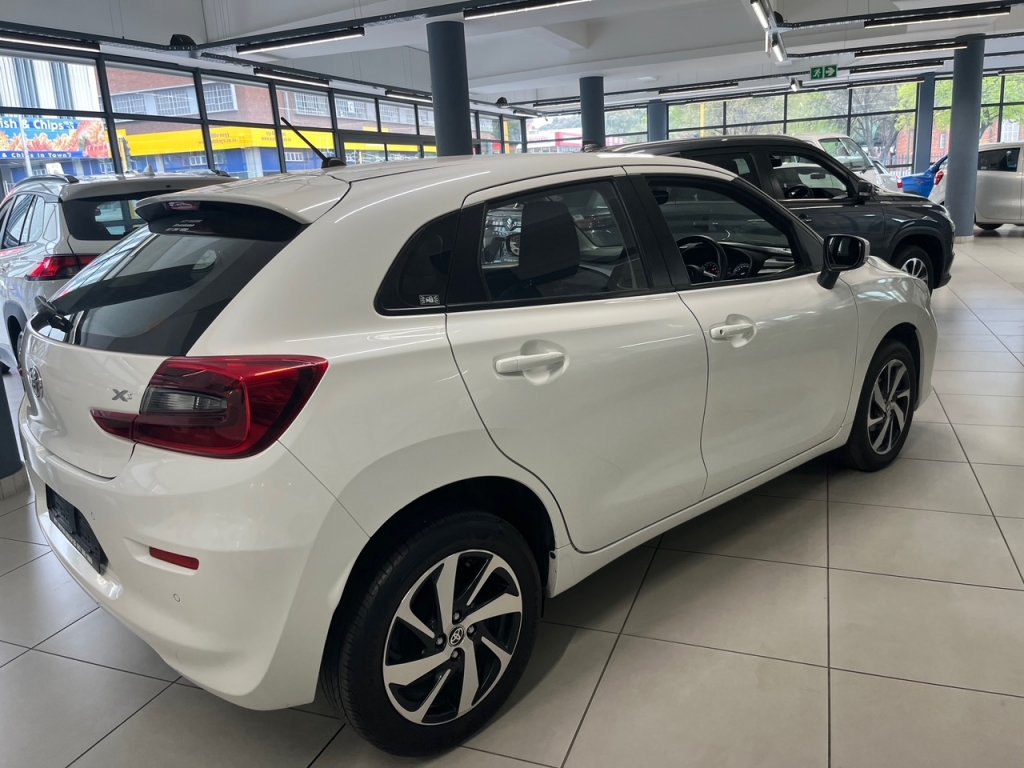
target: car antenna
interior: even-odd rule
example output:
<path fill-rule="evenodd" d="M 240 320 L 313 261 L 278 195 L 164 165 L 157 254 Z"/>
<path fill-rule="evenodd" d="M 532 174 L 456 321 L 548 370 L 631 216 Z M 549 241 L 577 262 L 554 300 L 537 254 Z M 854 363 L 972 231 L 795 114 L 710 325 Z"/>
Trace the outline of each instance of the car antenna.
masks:
<path fill-rule="evenodd" d="M 299 137 L 322 161 L 321 168 L 339 167 L 347 165 L 344 158 L 332 157 L 328 157 L 286 119 L 282 117 L 281 121 Z"/>

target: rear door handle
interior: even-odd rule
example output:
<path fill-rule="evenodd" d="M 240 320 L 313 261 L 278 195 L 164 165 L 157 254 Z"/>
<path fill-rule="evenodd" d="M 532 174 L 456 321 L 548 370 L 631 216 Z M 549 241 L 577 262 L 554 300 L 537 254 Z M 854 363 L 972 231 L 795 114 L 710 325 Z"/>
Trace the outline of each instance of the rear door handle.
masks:
<path fill-rule="evenodd" d="M 565 361 L 565 355 L 561 352 L 551 351 L 534 354 L 523 354 L 497 359 L 494 365 L 497 373 L 503 375 L 509 375 L 545 367 L 551 367 L 562 365 Z"/>
<path fill-rule="evenodd" d="M 813 221 L 812 217 L 806 214 L 799 214 L 799 218 L 804 221 L 809 223 Z"/>

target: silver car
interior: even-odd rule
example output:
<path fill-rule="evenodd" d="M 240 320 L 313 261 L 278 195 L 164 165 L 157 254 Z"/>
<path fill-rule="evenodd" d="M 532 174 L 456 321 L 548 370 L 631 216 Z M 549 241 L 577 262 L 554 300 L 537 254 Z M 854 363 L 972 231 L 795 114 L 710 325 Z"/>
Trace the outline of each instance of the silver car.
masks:
<path fill-rule="evenodd" d="M 232 179 L 219 172 L 188 174 L 146 174 L 84 178 L 65 175 L 33 176 L 17 184 L 0 204 L 0 295 L 2 299 L 3 319 L 13 353 L 17 357 L 22 331 L 36 310 L 36 297 L 49 298 L 82 268 L 141 223 L 135 212 L 136 202 L 150 196 L 222 183 Z M 0 362 L 6 369 L 15 361 L 0 353 Z"/>

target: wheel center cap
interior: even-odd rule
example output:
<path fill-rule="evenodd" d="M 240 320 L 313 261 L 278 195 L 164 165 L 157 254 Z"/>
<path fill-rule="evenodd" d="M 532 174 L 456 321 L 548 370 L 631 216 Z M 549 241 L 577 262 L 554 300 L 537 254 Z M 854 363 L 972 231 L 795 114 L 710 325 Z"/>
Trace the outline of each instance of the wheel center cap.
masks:
<path fill-rule="evenodd" d="M 460 645 L 463 641 L 465 637 L 465 629 L 461 626 L 453 629 L 449 637 L 449 644 L 454 647 Z"/>

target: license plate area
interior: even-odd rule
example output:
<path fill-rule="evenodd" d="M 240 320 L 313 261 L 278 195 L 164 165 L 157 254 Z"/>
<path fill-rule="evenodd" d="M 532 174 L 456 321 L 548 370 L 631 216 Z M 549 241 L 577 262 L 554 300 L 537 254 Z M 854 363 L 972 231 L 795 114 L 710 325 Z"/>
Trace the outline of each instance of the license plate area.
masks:
<path fill-rule="evenodd" d="M 47 486 L 46 495 L 48 514 L 51 521 L 68 539 L 98 573 L 103 574 L 107 564 L 107 557 L 89 523 L 81 512 L 69 502 Z"/>

